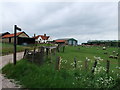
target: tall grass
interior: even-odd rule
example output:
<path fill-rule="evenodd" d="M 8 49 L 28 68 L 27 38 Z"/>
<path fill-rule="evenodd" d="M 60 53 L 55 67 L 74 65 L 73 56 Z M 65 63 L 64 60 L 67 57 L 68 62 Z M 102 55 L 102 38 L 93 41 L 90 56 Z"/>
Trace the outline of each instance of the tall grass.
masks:
<path fill-rule="evenodd" d="M 3 73 L 7 75 L 8 78 L 13 78 L 18 81 L 20 81 L 19 85 L 20 84 L 21 84 L 26 88 L 113 88 L 113 87 L 117 88 L 118 86 L 115 87 L 116 83 L 117 85 L 119 81 L 117 74 L 110 74 L 108 77 L 107 74 L 103 73 L 96 74 L 94 77 L 91 73 L 76 69 L 71 70 L 65 69 L 61 69 L 60 71 L 56 71 L 53 65 L 48 63 L 44 65 L 40 66 L 37 65 L 29 62 L 25 60 L 22 60 L 18 62 L 16 66 L 12 65 L 14 64 L 9 64 L 3 68 Z M 116 81 L 117 79 L 118 81 L 118 82 Z"/>

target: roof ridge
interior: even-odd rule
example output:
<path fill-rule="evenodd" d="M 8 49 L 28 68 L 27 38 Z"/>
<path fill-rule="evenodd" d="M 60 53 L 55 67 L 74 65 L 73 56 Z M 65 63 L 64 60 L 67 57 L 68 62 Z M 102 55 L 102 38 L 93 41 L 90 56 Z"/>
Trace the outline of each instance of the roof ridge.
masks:
<path fill-rule="evenodd" d="M 3 38 L 12 37 L 14 37 L 14 33 L 10 34 L 8 34 L 3 36 Z M 26 32 L 23 32 L 25 31 L 16 33 L 16 37 L 17 36 L 21 34 Z"/>

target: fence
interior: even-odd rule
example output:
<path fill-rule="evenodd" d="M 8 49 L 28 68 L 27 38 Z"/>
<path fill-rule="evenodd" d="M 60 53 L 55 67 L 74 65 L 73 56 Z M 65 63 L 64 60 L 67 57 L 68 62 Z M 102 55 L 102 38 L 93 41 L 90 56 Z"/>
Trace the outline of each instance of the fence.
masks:
<path fill-rule="evenodd" d="M 28 59 L 29 61 L 37 63 L 37 64 L 42 64 L 45 60 L 48 59 L 48 57 L 51 57 L 51 55 L 56 55 L 56 47 L 51 46 L 51 47 L 41 46 L 42 47 L 34 48 L 34 50 L 28 50 L 28 49 L 25 49 L 23 58 L 25 58 Z M 52 60 L 51 58 L 50 60 Z M 51 61 L 50 62 L 51 62 Z"/>
<path fill-rule="evenodd" d="M 23 58 L 25 58 L 30 61 L 33 62 L 37 63 L 38 64 L 44 64 L 42 63 L 46 60 L 49 60 L 49 62 L 52 62 L 52 58 L 53 54 L 55 57 L 56 55 L 57 50 L 59 53 L 58 48 L 60 47 L 52 46 L 47 47 L 49 46 L 42 46 L 40 47 L 32 49 L 34 50 L 25 49 Z M 61 64 L 61 58 L 59 55 L 56 59 L 56 63 L 55 66 L 57 70 L 60 70 Z M 94 75 L 95 69 L 97 66 L 98 60 L 95 60 L 91 70 L 91 74 L 92 72 Z M 86 59 L 85 58 L 84 65 L 85 70 L 89 69 L 89 63 L 88 65 L 89 61 Z M 109 73 L 110 62 L 111 61 L 107 60 L 106 65 L 106 73 Z M 77 59 L 75 56 L 73 60 L 74 64 L 74 68 L 77 68 L 78 64 L 77 66 Z M 66 47 L 63 47 L 63 51 L 64 53 L 64 48 Z"/>

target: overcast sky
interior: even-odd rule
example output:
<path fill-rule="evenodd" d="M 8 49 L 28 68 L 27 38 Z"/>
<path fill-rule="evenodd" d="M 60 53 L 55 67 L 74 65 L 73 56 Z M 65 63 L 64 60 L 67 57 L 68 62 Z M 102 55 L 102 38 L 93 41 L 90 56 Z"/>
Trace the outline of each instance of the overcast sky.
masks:
<path fill-rule="evenodd" d="M 79 42 L 80 43 L 85 42 L 89 40 L 111 40 L 118 39 L 118 3 L 116 2 L 55 2 L 29 2 L 5 2 L 3 3 L 2 4 L 2 32 L 6 32 L 7 31 L 11 33 L 13 32 L 13 25 L 17 24 L 20 27 L 25 31 L 28 35 L 33 36 L 34 32 L 36 35 L 40 35 L 45 33 L 50 36 L 51 36 L 52 39 L 63 38 L 74 38 L 78 40 Z"/>

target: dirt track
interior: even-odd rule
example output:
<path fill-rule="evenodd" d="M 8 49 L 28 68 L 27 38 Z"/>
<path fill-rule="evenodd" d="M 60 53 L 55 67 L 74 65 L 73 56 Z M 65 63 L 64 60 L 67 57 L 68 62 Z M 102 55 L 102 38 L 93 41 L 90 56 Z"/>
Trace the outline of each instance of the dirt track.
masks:
<path fill-rule="evenodd" d="M 4 75 L 3 76 L 0 72 L 0 81 L 1 79 L 0 86 L 1 84 L 0 89 L 5 88 L 19 88 L 22 86 L 18 85 L 17 85 L 13 82 L 16 82 L 14 80 L 5 78 Z M 3 66 L 4 67 L 6 64 L 10 63 L 13 63 L 13 54 L 9 54 L 11 55 L 0 56 L 0 68 L 1 70 Z M 18 54 L 17 52 L 17 60 L 19 60 L 23 58 L 23 54 L 25 54 L 23 52 L 19 52 Z"/>

